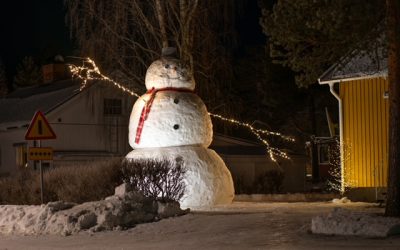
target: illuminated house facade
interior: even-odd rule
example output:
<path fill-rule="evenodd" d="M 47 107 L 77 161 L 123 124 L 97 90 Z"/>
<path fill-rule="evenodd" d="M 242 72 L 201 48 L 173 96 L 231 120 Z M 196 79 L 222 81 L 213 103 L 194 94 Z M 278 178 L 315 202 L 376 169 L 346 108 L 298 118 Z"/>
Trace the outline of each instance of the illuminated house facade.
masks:
<path fill-rule="evenodd" d="M 335 96 L 339 104 L 339 118 L 342 165 L 342 178 L 345 184 L 342 188 L 350 188 L 351 192 L 358 198 L 362 200 L 370 200 L 379 199 L 384 190 L 387 185 L 388 163 L 388 127 L 389 114 L 387 68 L 387 61 L 382 52 L 374 56 L 360 53 L 354 53 L 350 60 L 333 66 L 320 77 L 319 83 L 329 85 L 331 93 Z"/>

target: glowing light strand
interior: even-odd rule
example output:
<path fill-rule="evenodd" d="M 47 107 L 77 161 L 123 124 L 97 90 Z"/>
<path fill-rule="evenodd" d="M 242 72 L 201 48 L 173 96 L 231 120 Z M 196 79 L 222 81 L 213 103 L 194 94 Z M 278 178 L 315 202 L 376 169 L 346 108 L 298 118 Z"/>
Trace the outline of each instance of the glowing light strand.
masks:
<path fill-rule="evenodd" d="M 216 118 L 220 119 L 220 120 L 229 122 L 249 129 L 251 133 L 255 135 L 259 141 L 265 145 L 268 153 L 270 157 L 273 161 L 276 161 L 275 155 L 276 155 L 285 159 L 289 159 L 289 157 L 286 153 L 279 149 L 274 147 L 271 147 L 269 143 L 266 139 L 262 138 L 261 134 L 277 136 L 287 141 L 294 142 L 294 139 L 276 132 L 272 132 L 267 130 L 257 129 L 248 123 L 242 122 L 231 118 L 227 118 L 217 114 L 209 113 L 210 116 Z"/>
<path fill-rule="evenodd" d="M 82 84 L 79 90 L 83 90 L 87 85 L 87 81 L 90 80 L 100 80 L 105 81 L 111 83 L 118 88 L 124 92 L 126 92 L 133 96 L 140 98 L 140 95 L 129 89 L 125 87 L 119 83 L 113 80 L 107 76 L 102 74 L 100 70 L 92 59 L 88 58 L 84 58 L 83 61 L 83 65 L 81 66 L 77 66 L 73 64 L 68 64 L 69 68 L 73 76 L 78 78 L 82 80 Z"/>
<path fill-rule="evenodd" d="M 261 134 L 276 136 L 277 136 L 287 141 L 295 142 L 293 141 L 295 140 L 291 137 L 283 135 L 281 133 L 269 131 L 269 130 L 258 129 L 253 127 L 251 124 L 239 121 L 231 118 L 227 118 L 217 114 L 209 113 L 210 115 L 211 116 L 219 119 L 225 121 L 236 124 L 243 127 L 247 127 L 250 130 L 258 133 Z"/>
<path fill-rule="evenodd" d="M 140 95 L 108 77 L 102 74 L 100 70 L 92 59 L 88 58 L 81 58 L 83 62 L 82 66 L 77 66 L 73 64 L 68 65 L 73 76 L 77 78 L 83 80 L 80 89 L 81 91 L 86 87 L 89 80 L 99 80 L 109 82 L 122 91 L 127 93 L 138 98 L 141 98 L 141 95 Z M 271 146 L 267 140 L 262 137 L 262 135 L 269 136 L 276 136 L 282 139 L 287 141 L 294 142 L 295 140 L 288 136 L 283 135 L 280 133 L 262 129 L 255 128 L 251 124 L 230 118 L 224 117 L 218 114 L 207 113 L 212 117 L 243 127 L 247 128 L 253 134 L 254 134 L 259 141 L 266 146 L 267 153 L 268 153 L 272 161 L 276 161 L 275 155 L 281 157 L 285 159 L 290 159 L 287 153 L 277 148 Z"/>

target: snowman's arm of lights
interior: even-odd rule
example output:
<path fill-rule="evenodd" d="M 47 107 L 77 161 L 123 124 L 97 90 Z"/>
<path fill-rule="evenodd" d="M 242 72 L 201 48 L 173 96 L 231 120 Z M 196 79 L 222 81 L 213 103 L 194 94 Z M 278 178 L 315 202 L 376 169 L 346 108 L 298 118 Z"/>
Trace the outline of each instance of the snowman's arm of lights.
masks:
<path fill-rule="evenodd" d="M 100 70 L 92 59 L 88 58 L 82 58 L 83 62 L 83 66 L 77 66 L 73 64 L 68 65 L 73 77 L 75 77 L 82 80 L 82 84 L 79 90 L 83 90 L 86 86 L 88 80 L 99 80 L 107 82 L 114 85 L 114 86 L 127 93 L 138 98 L 141 98 L 141 96 L 135 92 L 125 87 L 119 83 L 106 76 L 102 74 Z M 260 129 L 254 128 L 251 124 L 230 118 L 227 118 L 217 114 L 209 113 L 210 116 L 221 120 L 227 122 L 249 129 L 250 132 L 256 136 L 259 141 L 265 145 L 268 153 L 270 157 L 273 161 L 276 161 L 275 156 L 278 156 L 289 160 L 289 156 L 283 151 L 275 147 L 271 147 L 268 141 L 262 137 L 262 135 L 269 136 L 276 136 L 281 138 L 287 141 L 293 142 L 295 140 L 288 136 L 282 135 L 281 133 Z"/>
<path fill-rule="evenodd" d="M 266 146 L 268 154 L 273 161 L 276 161 L 275 156 L 276 155 L 283 158 L 288 159 L 289 159 L 289 157 L 286 153 L 279 149 L 274 147 L 271 147 L 268 141 L 261 136 L 262 134 L 267 135 L 277 136 L 287 141 L 295 142 L 294 141 L 294 139 L 288 136 L 285 136 L 279 133 L 261 129 L 257 129 L 248 123 L 243 122 L 231 118 L 227 118 L 217 114 L 209 113 L 210 116 L 239 126 L 247 128 L 250 132 L 256 136 L 258 140 Z"/>
<path fill-rule="evenodd" d="M 105 75 L 102 74 L 100 70 L 92 59 L 88 58 L 83 58 L 83 65 L 81 66 L 77 66 L 73 64 L 69 64 L 68 66 L 73 76 L 82 80 L 82 84 L 79 90 L 83 90 L 86 86 L 88 80 L 100 80 L 108 82 L 112 84 L 116 87 L 120 89 L 124 92 L 126 92 L 135 97 L 140 98 L 140 95 L 118 83 Z"/>

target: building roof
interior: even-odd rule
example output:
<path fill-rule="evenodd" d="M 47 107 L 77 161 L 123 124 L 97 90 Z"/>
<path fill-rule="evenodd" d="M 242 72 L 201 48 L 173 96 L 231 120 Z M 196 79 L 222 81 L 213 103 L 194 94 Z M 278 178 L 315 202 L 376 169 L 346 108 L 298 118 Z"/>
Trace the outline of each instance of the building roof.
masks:
<path fill-rule="evenodd" d="M 268 153 L 265 147 L 261 146 L 242 146 L 238 145 L 224 146 L 215 146 L 211 145 L 210 148 L 216 151 L 221 154 L 226 155 L 244 155 L 263 156 L 267 157 Z"/>
<path fill-rule="evenodd" d="M 38 110 L 40 110 L 45 113 L 49 112 L 54 108 L 70 99 L 74 96 L 79 93 L 79 87 L 80 85 L 78 81 L 70 80 L 61 81 L 29 87 L 19 89 L 7 96 L 7 98 L 0 99 L 0 129 L 3 130 L 12 127 L 19 127 L 28 125 L 34 113 Z"/>
<path fill-rule="evenodd" d="M 348 81 L 352 80 L 369 78 L 380 77 L 386 77 L 388 72 L 387 67 L 387 58 L 383 48 L 377 48 L 375 52 L 371 53 L 364 51 L 355 51 L 348 56 L 345 57 L 339 62 L 330 67 L 326 72 L 324 72 L 318 80 L 320 84 L 327 84 L 342 81 Z"/>
<path fill-rule="evenodd" d="M 229 136 L 215 132 L 214 136 L 213 141 L 210 148 L 222 154 L 227 155 L 249 155 L 260 156 L 260 155 L 264 156 L 267 154 L 265 146 L 257 142 L 256 142 L 241 138 Z"/>

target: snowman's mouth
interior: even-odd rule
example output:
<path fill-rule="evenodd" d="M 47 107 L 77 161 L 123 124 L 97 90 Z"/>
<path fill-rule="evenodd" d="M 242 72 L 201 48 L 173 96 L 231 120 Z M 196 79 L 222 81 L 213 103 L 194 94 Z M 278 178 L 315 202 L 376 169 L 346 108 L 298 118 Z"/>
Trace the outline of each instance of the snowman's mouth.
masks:
<path fill-rule="evenodd" d="M 160 77 L 163 78 L 167 78 L 171 80 L 178 80 L 189 81 L 190 79 L 189 77 L 179 76 L 175 77 L 171 77 L 167 74 L 161 74 Z"/>

